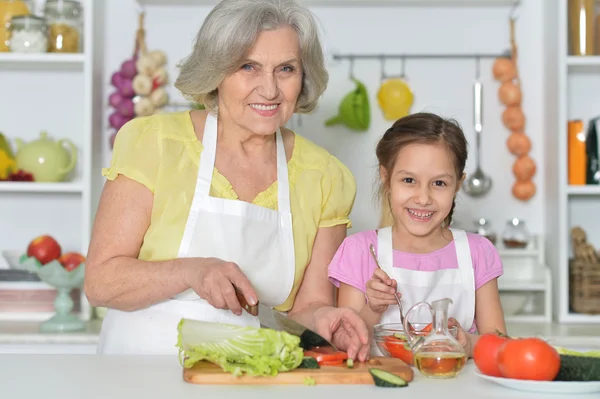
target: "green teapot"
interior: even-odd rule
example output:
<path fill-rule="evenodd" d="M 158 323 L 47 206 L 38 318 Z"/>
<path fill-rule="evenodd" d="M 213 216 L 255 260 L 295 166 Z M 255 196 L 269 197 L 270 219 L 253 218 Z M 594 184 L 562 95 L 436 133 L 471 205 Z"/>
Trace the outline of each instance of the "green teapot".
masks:
<path fill-rule="evenodd" d="M 17 150 L 15 160 L 16 160 L 17 168 L 32 174 L 36 182 L 62 182 L 65 178 L 74 168 L 77 162 L 77 148 L 70 140 L 66 139 L 55 141 L 49 138 L 47 132 L 41 131 L 39 139 L 26 143 L 19 139 L 15 139 Z M 69 150 L 65 149 L 65 143 Z"/>
<path fill-rule="evenodd" d="M 339 106 L 338 114 L 325 122 L 325 126 L 331 126 L 339 124 L 343 124 L 352 130 L 361 131 L 365 131 L 369 128 L 370 120 L 370 105 L 367 90 L 364 84 L 352 76 L 352 81 L 356 84 L 356 88 L 344 97 Z"/>

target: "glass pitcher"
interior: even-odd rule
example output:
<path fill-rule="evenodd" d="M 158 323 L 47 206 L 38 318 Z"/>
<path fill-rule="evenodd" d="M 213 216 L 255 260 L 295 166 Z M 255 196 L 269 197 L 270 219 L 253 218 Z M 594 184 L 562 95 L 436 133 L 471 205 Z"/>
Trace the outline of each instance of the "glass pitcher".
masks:
<path fill-rule="evenodd" d="M 466 364 L 467 359 L 467 355 L 464 349 L 448 330 L 448 311 L 449 305 L 453 303 L 451 299 L 446 298 L 434 301 L 430 304 L 426 302 L 420 302 L 412 306 L 406 315 L 404 322 L 404 327 L 413 355 L 415 367 L 426 377 L 433 378 L 452 378 L 459 374 Z M 430 311 L 433 319 L 431 332 L 425 336 L 415 334 L 415 330 L 411 326 L 409 321 L 411 313 L 423 306 L 427 307 Z"/>

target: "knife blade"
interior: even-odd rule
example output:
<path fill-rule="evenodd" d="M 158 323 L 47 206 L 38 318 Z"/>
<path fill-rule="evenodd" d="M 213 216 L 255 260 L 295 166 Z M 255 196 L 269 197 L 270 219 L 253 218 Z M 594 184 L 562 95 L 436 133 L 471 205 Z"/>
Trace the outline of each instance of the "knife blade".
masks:
<path fill-rule="evenodd" d="M 249 305 L 243 294 L 236 288 L 236 295 L 243 309 L 253 316 L 257 316 L 260 322 L 262 328 L 269 328 L 274 330 L 283 331 L 296 336 L 300 337 L 300 346 L 306 350 L 317 347 L 330 347 L 336 351 L 338 350 L 333 344 L 314 331 L 288 317 L 283 313 L 275 310 L 261 303 L 254 305 Z"/>

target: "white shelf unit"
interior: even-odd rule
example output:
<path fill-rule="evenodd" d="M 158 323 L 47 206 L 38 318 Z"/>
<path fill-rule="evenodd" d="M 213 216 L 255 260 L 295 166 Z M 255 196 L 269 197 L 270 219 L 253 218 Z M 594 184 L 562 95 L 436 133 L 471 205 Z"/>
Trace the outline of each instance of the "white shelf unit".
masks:
<path fill-rule="evenodd" d="M 555 51 L 549 53 L 548 70 L 550 88 L 548 97 L 548 112 L 555 120 L 549 120 L 549 126 L 557 126 L 548 134 L 557 136 L 556 145 L 548 147 L 556 156 L 555 165 L 550 165 L 547 174 L 558 181 L 548 182 L 557 198 L 556 204 L 548 208 L 548 216 L 552 224 L 548 227 L 554 231 L 552 246 L 549 256 L 555 257 L 556 268 L 556 314 L 559 323 L 589 323 L 600 324 L 600 315 L 577 314 L 571 311 L 569 303 L 569 259 L 572 255 L 571 250 L 570 229 L 579 225 L 587 232 L 588 241 L 600 249 L 600 217 L 598 211 L 600 207 L 600 185 L 573 186 L 568 184 L 568 141 L 567 126 L 569 120 L 578 119 L 583 120 L 586 128 L 590 119 L 600 115 L 600 56 L 569 56 L 568 41 L 568 0 L 560 0 L 547 6 L 554 9 L 547 26 L 554 24 L 556 33 L 552 34 L 552 28 L 547 31 L 552 35 L 547 40 L 558 44 Z M 551 78 L 556 78 L 556 83 L 552 85 Z"/>
<path fill-rule="evenodd" d="M 498 280 L 498 286 L 502 303 L 505 310 L 505 318 L 507 322 L 517 323 L 540 322 L 551 322 L 553 309 L 552 302 L 552 273 L 546 263 L 544 237 L 538 235 L 532 237 L 526 248 L 504 248 L 501 242 L 496 244 L 504 269 L 504 274 Z M 510 311 L 515 307 L 521 307 L 517 312 Z"/>
<path fill-rule="evenodd" d="M 37 139 L 41 131 L 46 131 L 51 139 L 70 139 L 78 149 L 77 165 L 71 179 L 58 183 L 14 182 L 0 182 L 0 250 L 25 252 L 28 244 L 36 236 L 48 234 L 56 238 L 64 251 L 78 251 L 85 255 L 88 248 L 97 195 L 93 181 L 99 178 L 94 168 L 101 154 L 97 141 L 99 122 L 95 113 L 101 100 L 94 97 L 97 80 L 98 66 L 94 64 L 95 41 L 98 35 L 93 32 L 99 25 L 98 1 L 80 0 L 83 10 L 83 52 L 75 54 L 48 53 L 32 54 L 0 53 L 0 81 L 4 94 L 0 99 L 1 114 L 0 129 L 16 152 L 15 137 L 27 143 Z M 8 313 L 0 315 L 2 319 L 48 318 L 47 314 Z M 91 317 L 91 308 L 82 292 L 80 317 L 85 320 Z M 9 268 L 7 261 L 0 256 L 0 268 Z M 36 2 L 36 10 L 42 9 L 43 0 Z"/>

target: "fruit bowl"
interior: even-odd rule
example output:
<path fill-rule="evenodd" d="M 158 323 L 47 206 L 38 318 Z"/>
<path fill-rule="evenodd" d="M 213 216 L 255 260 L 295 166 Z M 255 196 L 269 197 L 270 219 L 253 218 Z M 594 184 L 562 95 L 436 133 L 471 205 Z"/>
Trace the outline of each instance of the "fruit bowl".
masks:
<path fill-rule="evenodd" d="M 389 323 L 385 324 L 379 324 L 374 326 L 374 340 L 379 350 L 384 356 L 398 358 L 410 366 L 414 365 L 413 358 L 413 354 L 408 343 L 408 338 L 401 323 Z M 426 329 L 428 323 L 411 323 L 415 330 L 411 335 L 418 336 L 424 336 L 428 335 L 430 331 Z M 452 327 L 448 329 L 454 338 L 457 338 L 458 331 L 457 327 Z"/>
<path fill-rule="evenodd" d="M 20 260 L 21 252 L 17 251 L 3 250 L 2 255 L 8 265 L 10 269 L 23 269 L 23 266 L 20 265 Z"/>
<path fill-rule="evenodd" d="M 74 304 L 70 294 L 73 289 L 82 287 L 85 274 L 85 264 L 82 263 L 71 271 L 67 271 L 56 259 L 43 265 L 35 258 L 22 255 L 19 260 L 21 268 L 37 274 L 42 281 L 57 289 L 57 294 L 54 304 L 56 314 L 41 325 L 41 332 L 58 332 L 79 331 L 85 329 L 85 323 L 72 313 Z"/>

